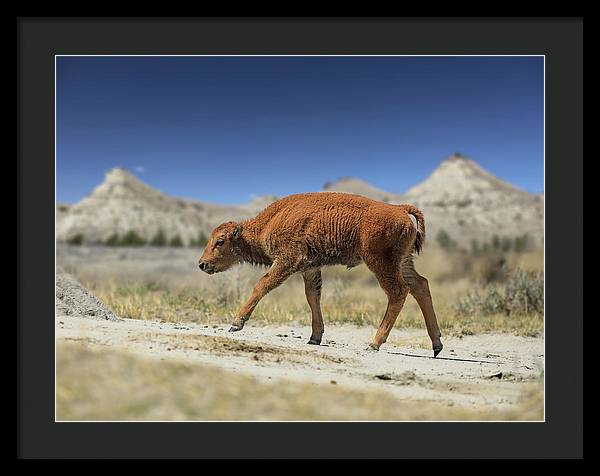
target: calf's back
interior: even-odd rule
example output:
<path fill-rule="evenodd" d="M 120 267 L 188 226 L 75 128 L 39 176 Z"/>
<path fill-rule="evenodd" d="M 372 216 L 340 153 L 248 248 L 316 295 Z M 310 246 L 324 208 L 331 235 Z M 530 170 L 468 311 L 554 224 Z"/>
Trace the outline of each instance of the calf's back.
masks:
<path fill-rule="evenodd" d="M 266 253 L 274 259 L 286 259 L 302 263 L 303 267 L 342 264 L 353 267 L 371 255 L 384 256 L 388 254 L 392 256 L 410 253 L 416 236 L 416 230 L 405 207 L 401 205 L 391 205 L 353 194 L 330 192 L 318 192 L 288 196 L 273 203 L 260 213 L 253 221 L 260 231 L 258 238 Z"/>

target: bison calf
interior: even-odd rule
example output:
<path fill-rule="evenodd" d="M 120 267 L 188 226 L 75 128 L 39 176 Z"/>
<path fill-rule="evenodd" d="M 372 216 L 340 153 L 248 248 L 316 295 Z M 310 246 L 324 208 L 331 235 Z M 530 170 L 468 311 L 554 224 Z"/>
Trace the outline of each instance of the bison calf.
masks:
<path fill-rule="evenodd" d="M 200 269 L 209 274 L 225 271 L 235 264 L 244 262 L 269 266 L 269 270 L 257 283 L 250 298 L 237 314 L 229 331 L 241 330 L 260 300 L 294 273 L 303 273 L 306 296 L 312 312 L 312 334 L 308 344 L 321 344 L 324 327 L 320 306 L 321 284 L 321 266 L 344 264 L 350 268 L 364 262 L 373 273 L 388 297 L 388 305 L 382 321 L 369 348 L 376 350 L 385 342 L 402 308 L 408 293 L 413 295 L 422 311 L 435 356 L 442 350 L 441 335 L 434 310 L 427 280 L 415 271 L 412 254 L 420 252 L 425 236 L 425 226 L 422 213 L 412 205 L 393 205 L 352 194 L 329 192 L 290 195 L 273 203 L 252 219 L 241 223 L 227 222 L 214 229 L 199 262 Z"/>

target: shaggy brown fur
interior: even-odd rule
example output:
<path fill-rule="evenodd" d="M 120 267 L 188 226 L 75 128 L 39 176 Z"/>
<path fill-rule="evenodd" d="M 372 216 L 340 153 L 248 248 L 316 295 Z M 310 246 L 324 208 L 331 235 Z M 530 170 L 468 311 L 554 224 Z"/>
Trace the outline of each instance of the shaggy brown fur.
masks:
<path fill-rule="evenodd" d="M 308 344 L 320 344 L 324 329 L 320 306 L 321 282 L 321 266 L 345 264 L 349 269 L 363 262 L 373 272 L 388 297 L 388 307 L 370 348 L 377 350 L 385 342 L 409 293 L 415 297 L 422 311 L 436 356 L 442 349 L 441 336 L 432 302 L 427 280 L 415 271 L 412 257 L 414 252 L 420 253 L 425 237 L 425 225 L 423 215 L 416 207 L 409 205 L 392 205 L 356 195 L 331 192 L 320 192 L 293 195 L 280 199 L 267 207 L 253 219 L 241 223 L 227 222 L 214 229 L 199 262 L 200 269 L 210 274 L 227 270 L 234 264 L 244 262 L 270 266 L 269 270 L 257 283 L 250 298 L 237 314 L 230 331 L 241 330 L 260 300 L 294 273 L 301 272 L 304 279 L 306 296 L 312 312 L 312 334 Z"/>

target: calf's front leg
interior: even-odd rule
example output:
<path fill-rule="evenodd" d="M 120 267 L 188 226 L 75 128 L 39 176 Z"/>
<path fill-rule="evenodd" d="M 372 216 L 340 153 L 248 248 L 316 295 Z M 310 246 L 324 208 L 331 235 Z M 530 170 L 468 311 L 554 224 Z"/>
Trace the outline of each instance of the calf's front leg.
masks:
<path fill-rule="evenodd" d="M 241 330 L 244 326 L 245 322 L 249 319 L 253 311 L 259 302 L 266 294 L 280 285 L 292 274 L 292 270 L 288 267 L 284 267 L 274 263 L 271 268 L 258 282 L 254 288 L 251 296 L 242 308 L 238 312 L 228 332 L 233 332 Z"/>

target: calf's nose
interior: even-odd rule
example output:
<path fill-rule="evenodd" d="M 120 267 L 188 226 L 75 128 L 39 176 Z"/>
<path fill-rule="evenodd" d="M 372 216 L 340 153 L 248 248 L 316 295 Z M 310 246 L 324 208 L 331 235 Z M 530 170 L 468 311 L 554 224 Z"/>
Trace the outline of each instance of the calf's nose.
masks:
<path fill-rule="evenodd" d="M 203 261 L 199 261 L 199 267 L 201 270 L 205 270 L 206 266 L 206 263 Z"/>

